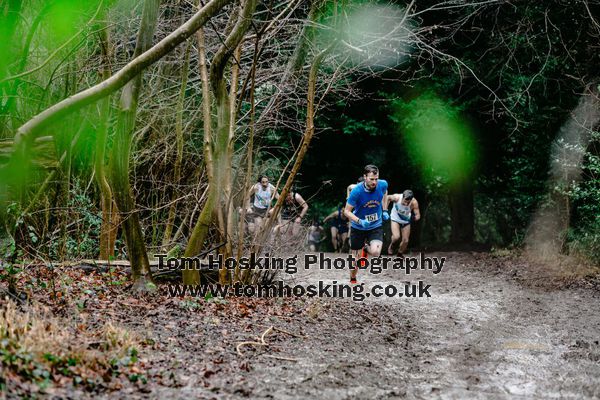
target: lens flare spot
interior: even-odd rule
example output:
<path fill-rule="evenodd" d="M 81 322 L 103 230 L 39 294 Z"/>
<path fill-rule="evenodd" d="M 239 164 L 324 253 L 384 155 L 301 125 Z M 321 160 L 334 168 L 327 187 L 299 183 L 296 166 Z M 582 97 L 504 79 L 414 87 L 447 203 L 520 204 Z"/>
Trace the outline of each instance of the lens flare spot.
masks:
<path fill-rule="evenodd" d="M 409 154 L 412 160 L 422 169 L 423 177 L 430 180 L 442 177 L 450 183 L 457 183 L 470 178 L 476 162 L 477 154 L 473 135 L 469 125 L 461 118 L 459 109 L 448 102 L 430 93 L 426 93 L 408 101 L 401 100 L 395 101 L 395 113 L 392 117 L 398 124 Z"/>

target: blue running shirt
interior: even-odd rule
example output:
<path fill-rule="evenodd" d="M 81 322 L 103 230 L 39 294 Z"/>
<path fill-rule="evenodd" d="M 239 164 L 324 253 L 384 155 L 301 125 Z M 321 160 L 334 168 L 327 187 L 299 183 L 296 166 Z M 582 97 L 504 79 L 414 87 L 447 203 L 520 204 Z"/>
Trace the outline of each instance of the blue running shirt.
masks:
<path fill-rule="evenodd" d="M 388 182 L 379 178 L 377 185 L 373 191 L 371 192 L 366 189 L 363 183 L 358 184 L 351 192 L 346 203 L 354 207 L 353 213 L 359 218 L 372 222 L 368 229 L 363 228 L 361 225 L 352 221 L 351 224 L 352 229 L 365 230 L 371 230 L 380 227 L 382 224 L 382 210 L 383 212 L 382 201 L 384 196 L 388 188 Z"/>

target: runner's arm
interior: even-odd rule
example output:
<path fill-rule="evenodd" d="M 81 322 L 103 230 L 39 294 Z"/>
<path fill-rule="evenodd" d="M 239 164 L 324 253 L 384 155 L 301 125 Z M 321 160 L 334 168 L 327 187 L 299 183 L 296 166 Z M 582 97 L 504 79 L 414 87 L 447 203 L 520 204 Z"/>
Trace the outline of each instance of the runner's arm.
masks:
<path fill-rule="evenodd" d="M 421 217 L 420 212 L 418 201 L 415 199 L 413 199 L 413 211 L 415 215 L 415 221 L 419 221 Z"/>
<path fill-rule="evenodd" d="M 394 203 L 398 201 L 400 196 L 400 194 L 391 194 L 393 195 L 388 195 L 387 198 L 388 203 L 385 208 L 386 209 L 388 209 L 389 203 Z"/>
<path fill-rule="evenodd" d="M 278 200 L 279 196 L 280 196 L 278 192 L 276 190 L 275 186 L 271 184 L 269 184 L 271 188 L 273 194 L 272 197 L 276 200 Z"/>
<path fill-rule="evenodd" d="M 252 185 L 252 186 L 249 191 L 247 196 L 247 200 L 248 202 L 246 207 L 248 211 L 252 209 L 252 200 L 251 202 L 252 197 L 255 193 L 256 187 L 256 185 Z"/>
<path fill-rule="evenodd" d="M 309 207 L 307 203 L 302 197 L 300 194 L 296 193 L 295 195 L 296 197 L 296 201 L 301 205 L 302 209 L 298 218 L 302 219 L 305 215 L 307 212 Z"/>
<path fill-rule="evenodd" d="M 347 203 L 344 209 L 344 215 L 351 221 L 356 222 L 354 223 L 359 223 L 360 219 L 355 215 L 353 213 L 354 206 L 351 205 Z"/>
<path fill-rule="evenodd" d="M 330 219 L 335 217 L 338 213 L 338 211 L 334 211 L 323 219 L 323 222 L 327 222 Z"/>
<path fill-rule="evenodd" d="M 346 199 L 348 199 L 350 195 L 351 192 L 356 185 L 357 184 L 350 184 L 349 186 L 348 184 L 347 190 L 347 194 Z"/>
<path fill-rule="evenodd" d="M 383 210 L 381 211 L 387 211 L 388 209 L 388 200 L 389 202 L 388 195 L 388 191 L 386 190 L 383 197 L 382 203 L 384 206 Z"/>

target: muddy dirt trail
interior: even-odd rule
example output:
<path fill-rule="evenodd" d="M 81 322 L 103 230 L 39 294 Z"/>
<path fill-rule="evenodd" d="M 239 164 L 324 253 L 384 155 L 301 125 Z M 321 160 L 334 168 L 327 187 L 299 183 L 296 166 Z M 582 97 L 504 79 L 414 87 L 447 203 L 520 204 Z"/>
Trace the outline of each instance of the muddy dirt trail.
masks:
<path fill-rule="evenodd" d="M 600 398 L 600 280 L 595 278 L 553 282 L 545 267 L 534 266 L 518 256 L 480 253 L 438 253 L 425 256 L 446 259 L 441 272 L 413 271 L 409 276 L 402 270 L 389 269 L 378 274 L 359 272 L 359 278 L 366 294 L 378 285 L 403 288 L 405 281 L 430 285 L 428 298 L 369 297 L 358 303 L 351 298 L 226 298 L 199 299 L 167 296 L 167 283 L 161 284 L 161 294 L 141 299 L 133 297 L 127 290 L 106 288 L 106 283 L 73 287 L 80 291 L 70 295 L 75 300 L 85 297 L 89 304 L 81 311 L 72 303 L 54 305 L 43 289 L 35 295 L 38 302 L 45 301 L 55 314 L 63 316 L 64 325 L 77 332 L 85 324 L 86 342 L 97 340 L 95 333 L 109 322 L 138 338 L 139 362 L 91 390 L 66 383 L 48 388 L 38 398 L 141 399 L 495 399 Z M 348 270 L 321 270 L 316 266 L 306 271 L 301 264 L 297 274 L 279 276 L 286 284 L 302 286 L 348 282 Z M 23 398 L 32 386 L 24 382 L 24 389 L 7 398 Z M 132 373 L 143 374 L 145 380 L 125 381 Z M 85 295 L 82 290 L 88 288 L 88 292 L 107 290 L 104 296 Z M 86 275 L 72 278 L 79 283 L 86 283 Z"/>
<path fill-rule="evenodd" d="M 244 374 L 241 385 L 235 393 L 213 392 L 216 397 L 229 398 L 239 397 L 288 399 L 305 398 L 349 399 L 430 398 L 600 398 L 600 296 L 597 290 L 585 289 L 550 290 L 523 285 L 514 278 L 518 272 L 488 266 L 489 258 L 463 253 L 440 253 L 427 256 L 448 257 L 441 273 L 434 275 L 430 271 L 414 272 L 408 276 L 401 270 L 389 270 L 377 275 L 361 272 L 359 278 L 368 291 L 375 285 L 401 285 L 403 281 L 423 281 L 430 286 L 431 298 L 370 297 L 361 302 L 337 298 L 312 300 L 305 321 L 296 323 L 294 332 L 304 337 L 293 337 L 280 346 L 275 358 L 255 357 L 251 371 Z M 293 276 L 294 283 L 317 284 L 320 280 L 331 284 L 334 280 L 346 282 L 348 271 L 312 269 L 301 270 Z"/>

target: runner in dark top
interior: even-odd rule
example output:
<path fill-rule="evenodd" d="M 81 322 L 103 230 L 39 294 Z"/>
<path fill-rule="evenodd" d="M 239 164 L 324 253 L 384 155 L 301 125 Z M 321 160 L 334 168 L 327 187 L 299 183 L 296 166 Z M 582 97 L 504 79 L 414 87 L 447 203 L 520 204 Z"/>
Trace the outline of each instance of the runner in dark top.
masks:
<path fill-rule="evenodd" d="M 282 237 L 289 237 L 287 238 L 295 237 L 300 232 L 302 219 L 306 214 L 308 210 L 308 204 L 299 193 L 291 191 L 289 192 L 284 202 L 281 213 L 281 224 L 276 229 L 276 233 L 282 234 Z"/>
<path fill-rule="evenodd" d="M 337 210 L 328 215 L 323 221 L 324 223 L 330 220 L 332 221 L 330 227 L 332 242 L 334 248 L 334 252 L 341 252 L 344 244 L 348 237 L 349 226 L 349 222 L 348 218 L 344 214 L 344 203 L 340 203 Z"/>

